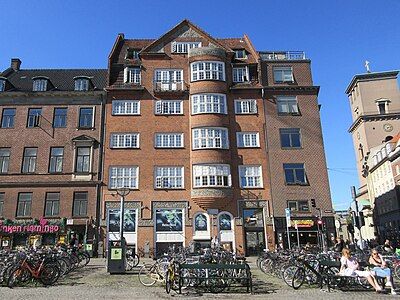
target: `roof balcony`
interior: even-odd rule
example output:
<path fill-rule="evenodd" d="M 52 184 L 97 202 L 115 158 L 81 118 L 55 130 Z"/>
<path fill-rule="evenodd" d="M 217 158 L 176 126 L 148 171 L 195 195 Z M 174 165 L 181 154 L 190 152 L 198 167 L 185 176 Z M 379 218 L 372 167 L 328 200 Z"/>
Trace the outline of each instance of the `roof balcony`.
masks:
<path fill-rule="evenodd" d="M 274 60 L 272 61 L 279 60 L 307 60 L 306 56 L 304 51 L 282 51 L 270 52 L 264 51 L 266 52 L 260 52 L 261 59 L 264 60 Z"/>

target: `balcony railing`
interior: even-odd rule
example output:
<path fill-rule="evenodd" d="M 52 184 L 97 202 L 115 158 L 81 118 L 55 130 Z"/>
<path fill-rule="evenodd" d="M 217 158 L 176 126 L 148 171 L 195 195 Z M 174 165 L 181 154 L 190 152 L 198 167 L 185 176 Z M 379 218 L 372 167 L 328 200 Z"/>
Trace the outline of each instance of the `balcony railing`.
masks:
<path fill-rule="evenodd" d="M 263 60 L 304 60 L 306 59 L 305 52 L 303 51 L 280 51 L 276 52 L 260 52 L 260 55 Z"/>
<path fill-rule="evenodd" d="M 181 92 L 186 90 L 186 86 L 184 82 L 182 81 L 173 81 L 175 82 L 169 81 L 165 82 L 154 82 L 154 91 L 157 92 Z"/>

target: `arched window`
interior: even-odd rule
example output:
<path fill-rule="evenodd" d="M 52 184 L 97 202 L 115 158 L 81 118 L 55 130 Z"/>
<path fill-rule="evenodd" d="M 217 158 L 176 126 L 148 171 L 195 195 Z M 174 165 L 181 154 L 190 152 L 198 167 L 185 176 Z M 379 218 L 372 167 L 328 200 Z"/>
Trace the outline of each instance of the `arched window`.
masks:
<path fill-rule="evenodd" d="M 208 229 L 208 218 L 206 214 L 200 213 L 196 215 L 194 219 L 194 227 L 195 231 L 207 231 Z"/>
<path fill-rule="evenodd" d="M 226 213 L 221 213 L 218 218 L 219 226 L 219 230 L 232 230 L 232 218 L 230 214 Z"/>

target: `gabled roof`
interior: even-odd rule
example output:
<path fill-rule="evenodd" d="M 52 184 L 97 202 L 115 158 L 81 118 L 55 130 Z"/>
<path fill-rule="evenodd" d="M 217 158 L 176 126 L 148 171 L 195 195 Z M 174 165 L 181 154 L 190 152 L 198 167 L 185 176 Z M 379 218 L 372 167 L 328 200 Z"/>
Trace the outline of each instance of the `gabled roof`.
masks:
<path fill-rule="evenodd" d="M 214 38 L 203 30 L 185 18 L 183 21 L 178 24 L 159 38 L 154 41 L 142 50 L 142 53 L 149 53 L 153 52 L 151 51 L 158 43 L 162 43 L 162 41 L 171 37 L 178 32 L 178 31 L 186 26 L 188 27 L 211 42 L 212 43 L 226 51 L 233 51 L 228 47 L 227 47 Z"/>
<path fill-rule="evenodd" d="M 89 78 L 95 90 L 103 90 L 106 84 L 107 69 L 23 69 L 8 73 L 7 79 L 13 86 L 13 91 L 17 91 L 28 92 L 33 90 L 33 78 L 47 78 L 51 83 L 55 90 L 60 91 L 74 91 L 75 87 L 74 78 L 85 77 Z"/>

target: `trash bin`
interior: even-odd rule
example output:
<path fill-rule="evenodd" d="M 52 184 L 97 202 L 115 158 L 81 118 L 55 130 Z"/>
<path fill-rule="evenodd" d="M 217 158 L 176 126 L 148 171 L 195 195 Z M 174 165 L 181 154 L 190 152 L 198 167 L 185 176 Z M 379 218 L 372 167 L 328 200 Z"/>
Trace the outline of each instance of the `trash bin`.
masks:
<path fill-rule="evenodd" d="M 112 274 L 125 273 L 126 267 L 126 245 L 125 241 L 117 240 L 113 240 L 115 241 L 109 241 L 108 248 L 107 270 L 108 273 Z"/>

